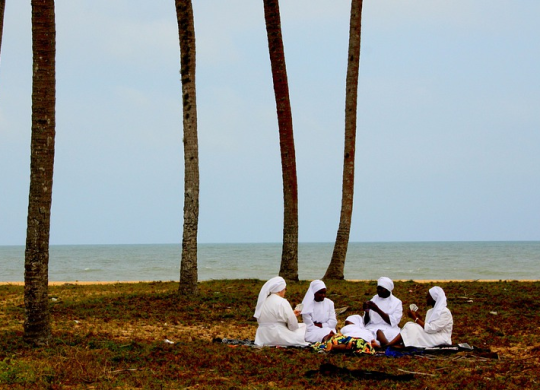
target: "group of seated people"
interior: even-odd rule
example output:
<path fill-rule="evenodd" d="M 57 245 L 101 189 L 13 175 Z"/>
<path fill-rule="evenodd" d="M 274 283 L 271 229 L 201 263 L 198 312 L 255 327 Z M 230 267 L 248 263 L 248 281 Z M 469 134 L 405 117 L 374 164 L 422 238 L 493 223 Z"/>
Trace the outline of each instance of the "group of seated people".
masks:
<path fill-rule="evenodd" d="M 312 280 L 301 304 L 294 310 L 285 298 L 286 288 L 285 280 L 278 276 L 267 281 L 260 290 L 254 317 L 259 321 L 254 344 L 261 346 L 309 346 L 326 351 L 333 350 L 350 350 L 363 353 L 374 353 L 376 348 L 382 348 L 390 346 L 410 346 L 423 348 L 451 344 L 453 321 L 452 315 L 447 306 L 446 297 L 443 289 L 437 286 L 430 288 L 426 296 L 426 304 L 433 307 L 428 310 L 423 320 L 418 313 L 418 308 L 413 305 L 408 309 L 408 315 L 413 321 L 407 322 L 400 330 L 399 325 L 403 312 L 402 301 L 392 294 L 394 287 L 392 280 L 386 277 L 379 278 L 377 284 L 377 294 L 363 304 L 364 315 L 352 315 L 346 318 L 344 326 L 337 332 L 336 327 L 338 323 L 333 301 L 325 297 L 327 292 L 325 283 L 320 280 Z M 297 317 L 301 314 L 303 322 L 299 323 Z"/>

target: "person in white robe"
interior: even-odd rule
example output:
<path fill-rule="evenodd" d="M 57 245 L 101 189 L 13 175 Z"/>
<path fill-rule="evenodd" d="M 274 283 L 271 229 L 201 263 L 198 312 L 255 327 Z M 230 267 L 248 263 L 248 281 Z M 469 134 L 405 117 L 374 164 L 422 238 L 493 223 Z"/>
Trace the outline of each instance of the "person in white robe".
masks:
<path fill-rule="evenodd" d="M 394 287 L 393 281 L 387 277 L 380 277 L 377 282 L 377 294 L 371 300 L 364 303 L 363 307 L 365 312 L 364 317 L 364 322 L 366 329 L 370 330 L 379 343 L 378 332 L 380 330 L 387 340 L 391 340 L 399 334 L 400 330 L 399 326 L 403 313 L 402 301 L 392 294 Z"/>
<path fill-rule="evenodd" d="M 383 344 L 388 346 L 399 345 L 410 346 L 424 348 L 452 344 L 451 338 L 453 326 L 453 318 L 451 313 L 447 306 L 447 300 L 443 289 L 437 286 L 430 288 L 426 296 L 426 304 L 434 307 L 427 311 L 425 321 L 423 321 L 417 311 L 409 309 L 408 314 L 414 322 L 407 322 L 401 330 L 400 334 L 387 343 L 383 340 Z"/>
<path fill-rule="evenodd" d="M 324 282 L 320 280 L 315 280 L 311 282 L 302 302 L 302 311 L 301 311 L 303 322 L 306 326 L 305 341 L 312 343 L 320 342 L 336 333 L 337 320 L 333 301 L 325 297 L 327 290 Z"/>
<path fill-rule="evenodd" d="M 289 302 L 284 298 L 286 290 L 286 281 L 281 277 L 274 277 L 266 282 L 261 289 L 259 294 L 254 317 L 257 318 L 258 326 L 255 339 L 255 344 L 259 346 L 304 346 L 309 345 L 304 339 L 306 329 L 305 324 L 299 324 L 296 316 L 300 314 L 299 312 L 294 312 Z"/>
<path fill-rule="evenodd" d="M 362 316 L 358 315 L 352 315 L 347 317 L 345 321 L 345 326 L 341 327 L 340 333 L 346 336 L 357 338 L 361 338 L 370 343 L 374 347 L 378 347 L 379 345 L 372 333 L 372 332 L 366 329 L 364 323 Z"/>

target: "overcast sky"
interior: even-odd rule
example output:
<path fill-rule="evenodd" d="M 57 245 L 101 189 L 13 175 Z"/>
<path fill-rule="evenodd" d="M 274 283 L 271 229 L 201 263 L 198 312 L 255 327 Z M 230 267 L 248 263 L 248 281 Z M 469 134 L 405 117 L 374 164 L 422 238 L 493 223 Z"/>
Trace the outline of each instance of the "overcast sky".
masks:
<path fill-rule="evenodd" d="M 364 0 L 359 86 L 355 202 L 350 240 L 358 241 L 540 240 L 540 33 L 538 0 Z M 57 0 L 57 131 L 50 244 L 181 243 L 183 196 L 183 151 L 179 47 L 174 1 L 108 0 Z M 193 0 L 197 46 L 197 93 L 200 164 L 200 202 L 199 243 L 280 242 L 282 238 L 283 200 L 277 123 L 264 20 L 262 0 Z M 281 0 L 281 14 L 295 135 L 299 191 L 299 236 L 301 242 L 333 242 L 337 231 L 341 199 L 345 82 L 350 0 Z M 30 1 L 7 1 L 0 64 L 0 246 L 25 244 L 30 159 L 32 58 Z"/>

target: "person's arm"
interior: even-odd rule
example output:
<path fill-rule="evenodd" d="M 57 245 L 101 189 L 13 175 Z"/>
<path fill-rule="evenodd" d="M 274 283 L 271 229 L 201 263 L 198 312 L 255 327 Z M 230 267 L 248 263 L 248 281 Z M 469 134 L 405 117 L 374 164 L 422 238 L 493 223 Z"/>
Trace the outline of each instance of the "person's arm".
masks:
<path fill-rule="evenodd" d="M 367 325 L 370 321 L 370 316 L 369 303 L 367 303 L 371 301 L 365 301 L 363 305 L 364 315 L 363 317 L 364 325 Z"/>
<path fill-rule="evenodd" d="M 390 325 L 392 325 L 391 322 L 389 315 L 380 309 L 376 303 L 372 301 L 368 301 L 367 304 L 368 308 L 371 310 L 375 311 L 384 321 Z"/>
<path fill-rule="evenodd" d="M 390 320 L 389 324 L 394 327 L 399 325 L 400 322 L 403 314 L 403 306 L 401 301 L 397 300 L 395 305 L 389 313 L 389 320 Z"/>
<path fill-rule="evenodd" d="M 311 313 L 307 313 L 309 314 L 302 314 L 303 323 L 306 324 L 307 329 L 309 329 L 314 326 L 313 318 Z"/>
<path fill-rule="evenodd" d="M 335 329 L 337 325 L 337 321 L 334 304 L 330 299 L 329 302 L 329 317 L 327 321 L 323 326 L 324 326 L 328 328 Z"/>
<path fill-rule="evenodd" d="M 299 327 L 298 321 L 290 304 L 285 298 L 281 303 L 280 309 L 282 316 L 286 319 L 287 325 L 288 328 L 293 331 L 298 329 Z"/>
<path fill-rule="evenodd" d="M 413 311 L 409 309 L 408 312 L 409 317 L 416 323 L 422 327 L 423 329 L 425 324 L 424 320 L 422 320 L 418 311 Z"/>
<path fill-rule="evenodd" d="M 434 321 L 427 323 L 423 326 L 426 333 L 431 333 L 429 334 L 437 333 L 446 328 L 449 324 L 453 322 L 452 316 L 450 312 L 446 310 L 441 313 L 441 314 L 439 318 Z"/>

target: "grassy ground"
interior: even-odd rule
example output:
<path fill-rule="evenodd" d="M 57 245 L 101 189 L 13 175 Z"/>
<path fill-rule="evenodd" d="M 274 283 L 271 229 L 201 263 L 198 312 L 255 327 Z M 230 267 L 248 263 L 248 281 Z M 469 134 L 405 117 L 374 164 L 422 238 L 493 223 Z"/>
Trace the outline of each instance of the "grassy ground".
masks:
<path fill-rule="evenodd" d="M 254 339 L 257 324 L 252 317 L 258 291 L 264 282 L 257 280 L 200 282 L 200 296 L 194 299 L 177 296 L 177 283 L 148 283 L 93 285 L 64 285 L 50 287 L 53 337 L 48 347 L 33 348 L 22 342 L 22 328 L 24 317 L 23 286 L 0 285 L 0 389 L 98 389 L 223 388 L 254 389 L 287 388 L 344 388 L 519 389 L 540 388 L 540 282 L 457 282 L 437 283 L 445 290 L 454 319 L 453 343 L 466 342 L 476 347 L 488 349 L 498 354 L 498 360 L 469 353 L 462 353 L 446 356 L 422 356 L 398 358 L 317 353 L 296 349 L 235 347 L 211 341 L 215 338 Z M 340 326 L 347 315 L 361 312 L 361 304 L 375 293 L 375 282 L 329 282 L 329 296 L 337 307 L 350 307 L 338 317 Z M 344 374 L 333 376 L 318 374 L 306 376 L 307 371 L 316 370 L 325 363 L 352 370 L 378 371 L 396 375 L 416 372 L 411 382 L 363 379 Z M 397 282 L 394 292 L 406 306 L 414 301 L 424 310 L 425 293 L 433 283 Z M 288 284 L 287 297 L 292 304 L 300 303 L 309 282 Z"/>

